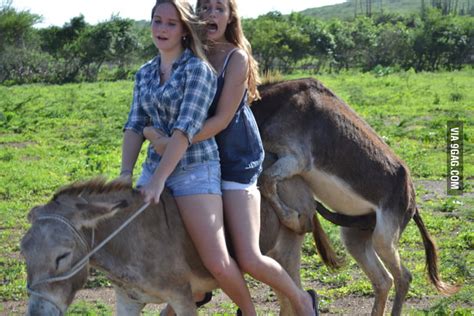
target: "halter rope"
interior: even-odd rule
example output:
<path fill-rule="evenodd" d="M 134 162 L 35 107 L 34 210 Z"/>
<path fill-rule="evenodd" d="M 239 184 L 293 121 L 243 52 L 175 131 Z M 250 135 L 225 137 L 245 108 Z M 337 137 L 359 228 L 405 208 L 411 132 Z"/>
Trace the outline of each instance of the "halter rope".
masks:
<path fill-rule="evenodd" d="M 30 294 L 37 296 L 46 300 L 58 307 L 59 307 L 52 299 L 45 295 L 34 290 L 33 288 L 41 284 L 62 281 L 70 278 L 78 273 L 87 264 L 89 259 L 114 237 L 147 208 L 150 204 L 150 202 L 146 203 L 123 223 L 113 232 L 91 251 L 90 251 L 68 271 L 64 272 L 64 273 L 54 277 L 49 277 L 35 282 L 31 285 L 27 285 L 27 289 Z M 90 249 L 82 233 L 77 230 L 67 218 L 59 215 L 47 215 L 37 218 L 37 220 L 56 220 L 66 225 L 74 234 L 80 242 L 82 246 L 87 251 Z"/>

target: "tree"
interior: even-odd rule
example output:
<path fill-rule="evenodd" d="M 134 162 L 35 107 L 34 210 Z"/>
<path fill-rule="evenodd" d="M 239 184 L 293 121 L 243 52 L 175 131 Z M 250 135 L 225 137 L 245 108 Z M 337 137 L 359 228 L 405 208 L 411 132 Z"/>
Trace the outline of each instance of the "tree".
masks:
<path fill-rule="evenodd" d="M 62 27 L 53 26 L 51 27 L 39 30 L 39 34 L 41 38 L 41 46 L 42 50 L 47 52 L 56 57 L 65 57 L 65 48 L 73 43 L 87 27 L 83 14 L 78 16 L 73 18 L 67 23 Z"/>
<path fill-rule="evenodd" d="M 270 18 L 258 17 L 257 19 L 251 20 L 244 20 L 243 27 L 244 27 L 244 31 L 252 45 L 253 54 L 260 63 L 260 67 L 263 72 L 267 72 L 272 66 L 273 62 L 277 55 L 276 51 L 278 50 L 277 44 L 279 40 L 280 35 L 274 22 Z"/>
<path fill-rule="evenodd" d="M 388 23 L 384 24 L 379 24 L 376 39 L 375 49 L 370 50 L 369 64 L 368 62 L 366 69 L 371 69 L 378 65 L 386 67 L 393 66 L 400 66 L 403 68 L 409 68 L 412 64 L 414 57 L 412 38 L 410 29 L 403 22 L 399 22 L 395 24 Z"/>
<path fill-rule="evenodd" d="M 376 49 L 377 29 L 374 23 L 373 19 L 365 17 L 358 17 L 353 24 L 351 33 L 355 47 L 352 53 L 353 63 L 353 67 L 361 68 L 365 70 L 370 70 L 371 68 L 372 61 L 370 60 L 371 56 L 370 52 Z"/>
<path fill-rule="evenodd" d="M 334 20 L 329 23 L 329 32 L 334 36 L 334 42 L 333 61 L 330 66 L 331 71 L 334 67 L 336 71 L 338 71 L 344 68 L 347 69 L 353 64 L 353 52 L 356 46 L 352 37 L 351 31 L 351 27 L 349 23 L 338 20 Z"/>
<path fill-rule="evenodd" d="M 309 40 L 294 27 L 278 12 L 271 12 L 252 20 L 244 20 L 244 31 L 252 45 L 253 52 L 259 61 L 263 72 L 269 71 L 276 63 L 280 63 L 285 70 L 293 63 L 305 54 L 301 47 Z"/>
<path fill-rule="evenodd" d="M 468 61 L 466 59 L 472 55 L 472 43 L 474 34 L 472 21 L 468 18 L 455 17 L 451 15 L 442 15 L 441 11 L 434 9 L 430 9 L 423 20 L 422 27 L 415 30 L 413 44 L 416 59 L 415 66 L 417 70 L 426 70 L 433 71 L 444 67 L 448 69 L 456 69 Z"/>
<path fill-rule="evenodd" d="M 28 11 L 21 11 L 17 12 L 11 5 L 11 1 L 2 2 L 0 9 L 0 83 L 9 80 L 15 82 L 27 82 L 27 78 L 35 74 L 35 70 L 48 65 L 44 55 L 38 52 L 38 41 L 37 34 L 32 26 L 42 20 L 38 15 L 32 14 Z"/>
<path fill-rule="evenodd" d="M 0 6 L 0 52 L 7 46 L 13 46 L 19 48 L 25 48 L 28 42 L 32 41 L 35 35 L 33 25 L 41 21 L 41 17 L 37 15 L 32 14 L 28 11 L 23 11 L 17 12 L 11 5 L 11 1 L 8 1 Z"/>
<path fill-rule="evenodd" d="M 454 14 L 458 14 L 459 0 L 431 0 L 431 4 L 433 8 L 439 9 L 442 13 L 443 15 Z"/>
<path fill-rule="evenodd" d="M 333 53 L 335 49 L 335 45 L 334 36 L 330 33 L 326 24 L 317 19 L 297 13 L 294 13 L 289 16 L 289 22 L 308 38 L 307 43 L 299 49 L 305 53 L 299 56 L 299 60 L 306 57 L 311 64 L 310 66 L 317 72 L 329 62 L 333 62 Z"/>
<path fill-rule="evenodd" d="M 118 62 L 118 66 L 122 68 L 129 64 L 133 56 L 133 52 L 140 47 L 137 34 L 135 33 L 133 28 L 134 24 L 132 20 L 128 19 L 124 19 L 117 16 L 113 16 L 109 22 L 111 31 L 113 35 L 111 44 L 110 49 L 110 61 Z"/>
<path fill-rule="evenodd" d="M 108 61 L 117 63 L 119 67 L 124 67 L 130 60 L 134 50 L 138 47 L 137 37 L 132 32 L 133 21 L 113 16 L 110 21 L 103 22 L 93 26 L 88 26 L 79 36 L 76 41 L 72 44 L 70 48 L 79 59 L 80 68 L 86 80 L 96 80 L 98 72 L 104 62 Z"/>

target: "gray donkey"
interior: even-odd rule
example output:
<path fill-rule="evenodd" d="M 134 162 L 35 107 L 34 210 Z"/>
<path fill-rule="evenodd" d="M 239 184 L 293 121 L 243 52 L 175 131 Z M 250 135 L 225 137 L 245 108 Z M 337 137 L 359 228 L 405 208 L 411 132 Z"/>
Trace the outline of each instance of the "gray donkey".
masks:
<path fill-rule="evenodd" d="M 105 272 L 115 286 L 117 315 L 139 315 L 145 304 L 169 302 L 178 315 L 196 315 L 196 307 L 193 300 L 193 293 L 210 291 L 218 285 L 205 268 L 183 225 L 174 199 L 167 190 L 161 195 L 160 203 L 149 207 L 82 265 L 78 265 L 96 245 L 100 244 L 143 204 L 142 195 L 128 184 L 121 182 L 106 183 L 103 179 L 95 179 L 88 182 L 72 184 L 58 191 L 47 204 L 33 208 L 28 215 L 32 225 L 21 241 L 21 251 L 26 261 L 28 289 L 30 293 L 28 315 L 41 315 L 48 316 L 63 315 L 73 300 L 75 294 L 86 282 L 90 265 Z M 297 284 L 301 286 L 299 273 L 303 236 L 282 226 L 268 201 L 262 199 L 260 247 L 262 252 L 274 258 L 284 267 Z M 278 193 L 284 201 L 307 217 L 314 213 L 314 202 L 311 191 L 300 178 L 296 177 L 278 184 Z M 329 265 L 338 261 L 335 254 L 327 242 L 327 238 L 315 216 L 313 222 L 319 250 Z M 280 302 L 282 315 L 294 315 L 290 302 L 277 292 Z M 74 275 L 71 270 L 78 271 Z"/>
<path fill-rule="evenodd" d="M 414 220 L 421 234 L 425 248 L 429 279 L 441 293 L 454 293 L 458 288 L 442 282 L 438 274 L 437 255 L 435 245 L 424 225 L 415 201 L 415 192 L 408 168 L 372 129 L 346 104 L 318 81 L 313 79 L 298 79 L 259 87 L 262 99 L 253 103 L 252 109 L 258 124 L 266 152 L 275 154 L 277 161 L 265 170 L 260 178 L 262 196 L 266 197 L 284 225 L 297 232 L 308 231 L 308 219 L 281 200 L 277 193 L 277 183 L 297 175 L 301 176 L 310 187 L 316 199 L 325 206 L 318 208 L 322 216 L 336 217 L 341 215 L 366 216 L 369 226 L 364 229 L 353 227 L 341 227 L 342 239 L 347 249 L 370 279 L 375 293 L 375 299 L 372 315 L 383 315 L 389 291 L 394 280 L 396 295 L 391 314 L 399 316 L 412 278 L 410 272 L 401 264 L 397 245 L 401 234 L 410 220 Z M 336 213 L 328 212 L 327 207 Z"/>

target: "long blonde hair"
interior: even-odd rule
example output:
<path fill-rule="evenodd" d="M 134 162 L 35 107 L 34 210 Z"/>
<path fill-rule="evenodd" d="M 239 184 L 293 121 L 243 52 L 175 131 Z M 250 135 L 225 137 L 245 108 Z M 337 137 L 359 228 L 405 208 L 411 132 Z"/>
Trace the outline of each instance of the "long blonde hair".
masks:
<path fill-rule="evenodd" d="M 260 95 L 258 91 L 257 86 L 261 83 L 258 68 L 258 63 L 253 57 L 250 43 L 244 35 L 238 11 L 236 0 L 228 0 L 229 8 L 229 23 L 226 28 L 225 35 L 226 40 L 245 51 L 248 56 L 248 75 L 247 77 L 248 93 L 249 102 L 259 99 Z M 203 4 L 204 0 L 197 0 L 196 11 L 199 12 Z"/>
<path fill-rule="evenodd" d="M 203 43 L 205 39 L 205 26 L 198 18 L 194 13 L 191 5 L 185 0 L 157 0 L 152 10 L 151 17 L 153 21 L 154 14 L 157 7 L 162 4 L 166 3 L 170 3 L 176 8 L 179 18 L 183 25 L 188 35 L 184 36 L 182 40 L 182 44 L 184 48 L 189 48 L 194 54 L 196 56 L 204 61 L 210 65 L 210 64 L 205 53 L 204 45 Z"/>

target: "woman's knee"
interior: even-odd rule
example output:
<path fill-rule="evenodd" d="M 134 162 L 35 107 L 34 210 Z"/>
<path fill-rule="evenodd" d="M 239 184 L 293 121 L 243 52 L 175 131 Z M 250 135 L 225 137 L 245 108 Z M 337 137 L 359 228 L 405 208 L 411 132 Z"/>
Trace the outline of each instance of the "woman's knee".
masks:
<path fill-rule="evenodd" d="M 211 258 L 207 258 L 203 259 L 203 262 L 205 266 L 213 276 L 217 279 L 224 277 L 229 273 L 230 273 L 231 266 L 230 259 L 224 257 L 214 256 Z"/>
<path fill-rule="evenodd" d="M 259 273 L 260 269 L 262 269 L 262 256 L 258 254 L 247 254 L 249 255 L 241 256 L 238 260 L 238 264 L 242 272 L 250 275 L 253 276 Z"/>

